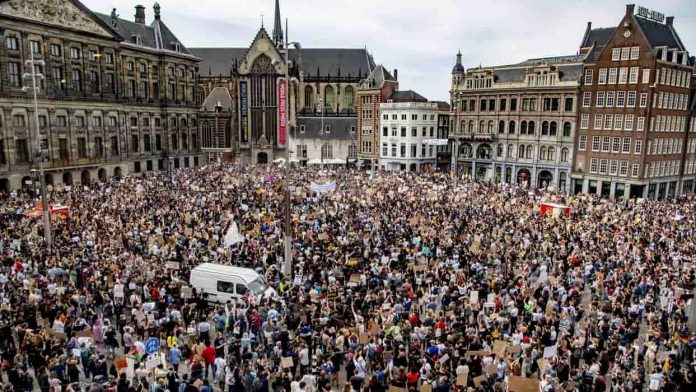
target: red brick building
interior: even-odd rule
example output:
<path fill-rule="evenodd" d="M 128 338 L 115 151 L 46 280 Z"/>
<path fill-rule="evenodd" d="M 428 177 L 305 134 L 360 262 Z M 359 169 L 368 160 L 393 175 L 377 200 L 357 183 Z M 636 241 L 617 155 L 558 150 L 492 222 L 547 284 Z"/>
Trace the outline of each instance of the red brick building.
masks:
<path fill-rule="evenodd" d="M 694 60 L 689 55 L 674 27 L 674 19 L 644 8 L 627 5 L 625 14 L 616 27 L 593 29 L 589 22 L 579 53 L 586 56 L 581 88 L 575 161 L 573 166 L 572 187 L 574 193 L 583 192 L 596 193 L 606 197 L 644 197 L 661 199 L 681 194 L 683 185 L 682 173 L 687 137 L 689 98 Z"/>
<path fill-rule="evenodd" d="M 398 88 L 397 75 L 392 76 L 381 64 L 373 70 L 365 80 L 361 81 L 357 93 L 356 106 L 356 110 L 358 118 L 358 158 L 362 160 L 367 164 L 378 166 L 380 154 L 380 126 L 379 107 L 380 103 L 386 102 L 388 97 Z"/>

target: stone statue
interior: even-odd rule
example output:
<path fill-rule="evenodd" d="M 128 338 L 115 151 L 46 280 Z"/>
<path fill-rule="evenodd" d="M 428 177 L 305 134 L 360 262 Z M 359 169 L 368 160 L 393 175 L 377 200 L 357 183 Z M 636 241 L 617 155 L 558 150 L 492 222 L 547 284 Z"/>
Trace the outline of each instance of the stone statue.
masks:
<path fill-rule="evenodd" d="M 116 12 L 116 8 L 113 8 L 110 17 L 111 15 L 111 23 L 112 27 L 116 27 L 117 25 L 117 20 L 119 16 Z"/>
<path fill-rule="evenodd" d="M 158 18 L 160 17 L 160 9 L 161 9 L 160 5 L 156 2 L 153 7 L 155 13 L 155 17 Z"/>

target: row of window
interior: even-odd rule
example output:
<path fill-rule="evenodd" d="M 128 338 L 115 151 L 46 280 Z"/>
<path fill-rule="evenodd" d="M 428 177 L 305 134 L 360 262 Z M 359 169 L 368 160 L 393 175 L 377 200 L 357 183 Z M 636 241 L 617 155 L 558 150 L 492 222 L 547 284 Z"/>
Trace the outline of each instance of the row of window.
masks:
<path fill-rule="evenodd" d="M 372 154 L 373 152 L 373 145 L 372 141 L 362 141 L 361 144 L 361 152 L 367 154 Z"/>
<path fill-rule="evenodd" d="M 177 123 L 182 128 L 188 127 L 189 121 L 184 117 L 177 118 L 175 117 L 170 117 L 169 126 L 173 129 L 177 127 Z M 20 128 L 27 126 L 26 118 L 24 114 L 15 114 L 12 118 L 12 123 L 13 127 Z M 51 126 L 60 127 L 68 127 L 68 117 L 64 115 L 57 115 Z M 86 117 L 79 115 L 73 117 L 72 125 L 76 127 L 86 127 Z M 46 129 L 49 125 L 47 115 L 38 115 L 38 124 L 40 129 Z M 103 118 L 100 116 L 92 116 L 92 127 L 103 127 Z M 107 126 L 112 127 L 118 126 L 118 118 L 115 116 L 107 116 Z M 145 116 L 140 119 L 141 127 L 150 127 L 150 117 Z M 136 128 L 139 124 L 138 117 L 133 116 L 129 118 L 129 125 Z M 161 127 L 161 117 L 154 117 L 154 127 Z M 190 127 L 197 127 L 197 118 L 190 118 Z M 4 125 L 0 116 L 0 128 Z"/>
<path fill-rule="evenodd" d="M 696 153 L 696 139 L 690 139 L 688 143 L 687 151 L 685 152 L 690 153 Z"/>
<path fill-rule="evenodd" d="M 504 145 L 502 144 L 498 144 L 497 149 L 497 157 L 501 158 L 505 157 L 506 158 L 533 159 L 534 151 L 534 145 L 520 145 L 515 156 L 515 146 L 512 144 L 508 144 L 506 150 L 504 151 Z M 538 160 L 543 161 L 556 162 L 556 148 L 552 146 L 540 146 L 538 154 Z M 560 162 L 566 163 L 570 161 L 570 150 L 566 147 L 562 147 L 560 155 Z M 504 156 L 505 151 L 506 155 Z"/>
<path fill-rule="evenodd" d="M 612 58 L 611 56 L 612 61 L 617 61 L 638 60 L 639 58 L 640 49 L 637 45 L 632 47 L 621 47 L 612 49 Z"/>
<path fill-rule="evenodd" d="M 658 70 L 659 74 L 659 84 L 664 85 L 686 88 L 690 88 L 690 72 L 686 71 L 663 67 Z"/>
<path fill-rule="evenodd" d="M 631 108 L 636 107 L 636 103 L 637 91 L 598 91 L 596 94 L 595 107 L 602 107 L 613 108 L 611 107 L 621 108 L 626 107 Z M 592 100 L 592 92 L 583 92 L 583 107 L 590 107 Z M 638 107 L 647 107 L 648 93 L 641 93 L 638 103 Z"/>
<path fill-rule="evenodd" d="M 689 159 L 691 160 L 685 161 L 685 163 L 684 174 L 688 175 L 692 174 L 696 174 L 696 159 Z"/>
<path fill-rule="evenodd" d="M 671 138 L 659 138 L 652 140 L 648 141 L 648 151 L 649 155 L 663 154 L 681 154 L 682 152 L 683 139 Z"/>
<path fill-rule="evenodd" d="M 658 132 L 684 132 L 686 125 L 686 117 L 657 115 L 652 117 L 651 118 L 650 130 Z"/>
<path fill-rule="evenodd" d="M 486 111 L 496 111 L 496 106 L 498 111 L 508 111 L 508 98 L 492 99 L 479 98 L 477 106 L 477 100 L 473 99 L 459 101 L 459 109 L 463 112 Z M 546 97 L 541 99 L 542 105 L 541 110 L 545 112 L 558 112 L 561 107 L 562 97 Z M 521 111 L 537 111 L 537 98 L 522 98 Z M 563 111 L 568 112 L 572 112 L 574 108 L 574 101 L 573 97 L 565 97 L 564 102 Z M 518 98 L 509 98 L 509 111 L 518 111 Z"/>
<path fill-rule="evenodd" d="M 427 115 L 429 114 L 422 114 L 421 117 L 422 121 L 435 121 L 435 115 L 433 114 Z M 382 115 L 382 119 L 385 120 L 389 120 L 390 114 L 390 113 L 383 113 Z M 418 114 L 411 114 L 411 121 L 418 121 Z M 398 115 L 394 113 L 391 113 L 391 114 L 391 119 L 395 121 L 398 120 Z M 406 121 L 408 116 L 407 114 L 401 114 L 401 121 Z"/>
<path fill-rule="evenodd" d="M 606 136 L 602 137 L 593 135 L 591 149 L 594 152 L 605 152 L 630 154 L 632 150 L 634 154 L 638 155 L 642 153 L 642 149 L 643 141 L 639 139 L 635 140 L 633 151 L 631 148 L 632 142 L 632 138 L 628 137 L 612 137 Z M 578 147 L 578 151 L 585 151 L 587 147 L 587 136 L 582 134 L 579 138 Z"/>
<path fill-rule="evenodd" d="M 674 110 L 688 110 L 688 94 L 679 94 L 667 92 L 659 92 L 657 100 L 653 100 L 653 108 L 667 109 Z"/>
<path fill-rule="evenodd" d="M 648 167 L 646 169 L 648 178 L 652 178 L 659 177 L 674 176 L 679 174 L 680 160 L 673 160 L 671 161 L 659 161 L 648 164 Z"/>
<path fill-rule="evenodd" d="M 493 78 L 489 76 L 487 77 L 482 77 L 466 78 L 466 89 L 478 89 L 491 88 L 493 83 Z"/>
<path fill-rule="evenodd" d="M 461 131 L 466 133 L 493 134 L 495 131 L 495 121 L 489 120 L 487 124 L 483 119 L 478 124 L 478 129 L 475 128 L 476 123 L 471 119 L 468 124 L 463 120 L 461 124 Z M 542 121 L 541 132 L 541 136 L 557 136 L 558 130 L 558 123 L 555 121 Z M 502 119 L 498 123 L 498 134 L 515 134 L 517 123 L 513 120 L 506 122 Z M 534 135 L 536 131 L 535 127 L 536 125 L 535 121 L 528 121 L 524 120 L 520 122 L 520 135 Z M 572 133 L 572 124 L 569 122 L 563 122 L 562 137 L 569 137 Z"/>
<path fill-rule="evenodd" d="M 632 114 L 615 114 L 617 115 L 609 114 L 595 114 L 593 126 L 593 129 L 598 130 L 613 130 L 634 131 L 634 122 L 635 116 Z M 580 129 L 589 129 L 589 113 L 583 113 L 581 116 Z M 645 117 L 640 116 L 635 122 L 635 131 L 643 131 L 645 127 Z"/>
<path fill-rule="evenodd" d="M 590 162 L 590 173 L 597 174 L 595 173 L 623 176 L 628 176 L 629 161 L 625 160 L 620 160 L 622 161 L 604 159 L 592 158 Z M 631 172 L 631 177 L 637 178 L 640 171 L 640 164 L 633 164 Z"/>
<path fill-rule="evenodd" d="M 418 127 L 411 127 L 410 137 L 418 137 Z M 400 127 L 400 137 L 404 138 L 407 137 L 407 127 Z M 382 137 L 389 137 L 389 126 L 383 126 Z M 396 127 L 391 127 L 391 137 L 398 137 L 399 135 Z M 428 127 L 424 126 L 423 125 L 421 135 L 423 137 L 428 137 Z M 435 137 L 435 127 L 430 125 L 429 130 L 429 137 Z"/>
<path fill-rule="evenodd" d="M 601 68 L 598 70 L 597 83 L 598 85 L 611 84 L 635 84 L 639 83 L 639 77 L 640 67 L 636 66 L 634 67 L 606 68 Z M 594 69 L 586 69 L 584 77 L 584 85 L 592 85 L 594 78 Z M 649 84 L 651 68 L 644 68 L 642 72 L 642 84 Z"/>
<path fill-rule="evenodd" d="M 391 147 L 391 156 L 389 153 L 389 143 L 382 143 L 382 157 L 389 157 L 414 158 L 435 158 L 435 150 L 433 145 L 417 144 L 410 144 L 410 155 L 407 155 L 407 144 L 401 143 L 399 147 L 399 153 L 397 156 L 397 144 L 392 142 Z M 420 151 L 420 155 L 418 155 L 419 149 Z M 420 145 L 420 150 L 418 147 Z"/>

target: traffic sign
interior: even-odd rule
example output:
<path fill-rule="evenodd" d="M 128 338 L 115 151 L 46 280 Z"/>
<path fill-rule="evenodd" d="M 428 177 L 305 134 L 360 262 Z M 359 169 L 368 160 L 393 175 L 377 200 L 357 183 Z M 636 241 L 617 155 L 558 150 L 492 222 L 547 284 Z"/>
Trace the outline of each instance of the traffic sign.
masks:
<path fill-rule="evenodd" d="M 145 343 L 145 348 L 146 354 L 150 355 L 157 352 L 159 348 L 160 344 L 158 339 L 157 338 L 151 337 Z"/>

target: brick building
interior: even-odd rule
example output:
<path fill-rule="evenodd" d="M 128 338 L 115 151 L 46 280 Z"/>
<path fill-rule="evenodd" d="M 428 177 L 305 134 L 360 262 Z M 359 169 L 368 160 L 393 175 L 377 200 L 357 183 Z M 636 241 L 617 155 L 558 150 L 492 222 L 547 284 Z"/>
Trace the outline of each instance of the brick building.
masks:
<path fill-rule="evenodd" d="M 581 44 L 580 54 L 586 57 L 580 94 L 579 129 L 576 139 L 576 153 L 573 177 L 573 191 L 595 193 L 608 197 L 642 197 L 664 199 L 681 193 L 683 184 L 681 177 L 686 137 L 687 118 L 693 62 L 675 30 L 673 17 L 664 18 L 661 14 L 627 4 L 625 14 L 616 27 L 593 29 L 589 22 Z"/>
<path fill-rule="evenodd" d="M 358 139 L 358 158 L 371 167 L 375 167 L 379 165 L 380 152 L 380 121 L 379 112 L 381 103 L 386 102 L 388 98 L 394 91 L 398 90 L 397 71 L 393 77 L 382 65 L 379 65 L 361 82 L 358 89 L 356 102 Z"/>
<path fill-rule="evenodd" d="M 37 166 L 37 151 L 40 147 L 48 184 L 69 184 L 107 179 L 133 173 L 199 164 L 200 140 L 198 132 L 195 88 L 198 71 L 198 61 L 169 29 L 161 18 L 159 4 L 154 6 L 155 20 L 146 25 L 145 7 L 136 6 L 133 22 L 120 18 L 114 9 L 111 15 L 94 13 L 77 0 L 28 0 L 23 2 L 9 1 L 0 3 L 0 140 L 0 189 L 15 189 L 32 182 L 31 169 Z M 34 60 L 42 60 L 45 64 L 36 68 L 45 78 L 38 82 L 38 113 L 35 113 L 31 91 L 22 91 L 32 85 L 31 77 L 23 78 L 31 66 L 26 63 L 33 53 Z"/>

